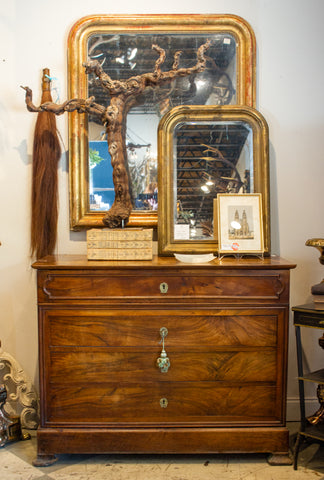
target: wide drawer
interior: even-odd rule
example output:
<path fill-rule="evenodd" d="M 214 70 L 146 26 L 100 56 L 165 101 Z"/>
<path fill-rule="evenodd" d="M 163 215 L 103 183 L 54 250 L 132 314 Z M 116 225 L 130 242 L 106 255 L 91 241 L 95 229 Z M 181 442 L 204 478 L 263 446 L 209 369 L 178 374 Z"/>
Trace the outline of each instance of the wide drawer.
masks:
<path fill-rule="evenodd" d="M 161 341 L 160 330 L 163 326 L 168 329 L 168 334 L 165 340 L 166 349 L 170 347 L 197 347 L 205 345 L 232 346 L 273 346 L 277 344 L 278 329 L 282 327 L 285 313 L 285 309 L 230 309 L 226 310 L 218 309 L 201 309 L 189 310 L 162 309 L 156 310 L 126 309 L 62 309 L 53 307 L 40 307 L 40 317 L 44 339 L 49 346 L 122 347 L 128 347 L 159 346 Z"/>
<path fill-rule="evenodd" d="M 118 348 L 81 348 L 72 349 L 60 348 L 51 349 L 46 378 L 52 384 L 61 386 L 71 384 L 80 385 L 104 382 L 135 382 L 140 384 L 149 381 L 159 382 L 208 381 L 255 382 L 276 382 L 276 376 L 277 354 L 274 348 L 250 348 L 242 350 L 230 348 L 191 349 L 185 348 L 179 349 L 171 348 L 167 350 L 170 366 L 166 372 L 161 372 L 156 363 L 157 359 L 160 355 L 161 349 L 135 348 L 122 349 Z"/>
<path fill-rule="evenodd" d="M 106 382 L 89 385 L 85 383 L 83 387 L 74 385 L 52 385 L 44 402 L 45 424 L 74 424 L 99 423 L 103 425 L 107 423 L 159 423 L 222 422 L 227 423 L 231 422 L 270 421 L 276 419 L 276 387 L 271 384 L 252 384 L 241 386 L 236 386 L 225 384 L 221 385 L 214 382 L 193 382 L 174 384 L 169 383 L 119 384 Z"/>
<path fill-rule="evenodd" d="M 194 270 L 184 270 L 172 272 L 164 272 L 141 269 L 140 271 L 123 269 L 117 273 L 98 270 L 88 271 L 38 271 L 38 299 L 40 303 L 57 301 L 66 302 L 72 302 L 76 301 L 85 303 L 90 301 L 114 303 L 119 302 L 126 303 L 130 301 L 140 303 L 169 302 L 173 300 L 182 303 L 192 301 L 200 303 L 208 301 L 215 302 L 230 300 L 234 302 L 249 302 L 253 301 L 266 302 L 288 302 L 289 272 L 280 270 L 250 270 L 248 276 L 244 270 Z"/>

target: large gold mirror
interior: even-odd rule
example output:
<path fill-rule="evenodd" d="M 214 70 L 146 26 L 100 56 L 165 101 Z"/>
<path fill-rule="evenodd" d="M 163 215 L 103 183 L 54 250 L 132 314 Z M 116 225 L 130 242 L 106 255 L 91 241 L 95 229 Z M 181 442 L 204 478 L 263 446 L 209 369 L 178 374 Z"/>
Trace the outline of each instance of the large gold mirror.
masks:
<path fill-rule="evenodd" d="M 160 255 L 171 255 L 175 253 L 218 253 L 217 212 L 217 194 L 261 194 L 263 207 L 262 223 L 265 253 L 270 253 L 270 226 L 268 144 L 268 126 L 262 115 L 250 106 L 179 106 L 169 111 L 160 122 L 158 134 L 159 156 L 159 216 L 158 231 Z"/>
<path fill-rule="evenodd" d="M 94 74 L 86 75 L 83 62 L 98 60 L 104 70 L 112 79 L 121 80 L 152 71 L 158 56 L 152 47 L 154 43 L 165 50 L 166 58 L 161 68 L 168 70 L 172 68 L 175 52 L 182 51 L 179 67 L 188 68 L 194 64 L 197 49 L 209 39 L 210 45 L 206 54 L 206 66 L 203 72 L 186 77 L 178 78 L 157 88 L 150 88 L 140 97 L 127 114 L 126 123 L 126 145 L 128 174 L 133 207 L 128 226 L 157 226 L 157 206 L 158 202 L 157 181 L 157 131 L 159 122 L 164 114 L 177 105 L 207 104 L 212 105 L 236 104 L 254 106 L 255 96 L 255 41 L 253 31 L 242 18 L 230 15 L 104 15 L 86 17 L 77 22 L 71 30 L 68 42 L 69 66 L 69 98 L 86 98 L 94 96 L 97 104 L 109 105 L 109 96 L 99 88 Z M 70 222 L 72 230 L 103 225 L 102 220 L 114 200 L 114 185 L 104 126 L 96 118 L 86 114 L 71 113 L 69 117 L 70 159 Z"/>

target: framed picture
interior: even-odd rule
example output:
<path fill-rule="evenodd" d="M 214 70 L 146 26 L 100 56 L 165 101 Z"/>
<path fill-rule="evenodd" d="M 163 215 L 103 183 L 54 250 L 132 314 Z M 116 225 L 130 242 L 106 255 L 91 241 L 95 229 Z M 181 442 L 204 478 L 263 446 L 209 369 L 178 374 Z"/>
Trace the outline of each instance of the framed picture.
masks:
<path fill-rule="evenodd" d="M 262 215 L 262 198 L 260 193 L 254 194 L 219 194 L 217 198 L 218 236 L 220 254 L 233 254 L 238 253 L 261 254 L 264 252 Z"/>

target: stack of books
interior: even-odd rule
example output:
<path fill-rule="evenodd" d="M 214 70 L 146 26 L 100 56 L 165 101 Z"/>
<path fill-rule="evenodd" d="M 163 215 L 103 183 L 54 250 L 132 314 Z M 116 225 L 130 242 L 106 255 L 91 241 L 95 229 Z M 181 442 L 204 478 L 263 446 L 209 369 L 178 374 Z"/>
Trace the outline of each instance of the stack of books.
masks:
<path fill-rule="evenodd" d="M 153 229 L 132 228 L 126 229 L 92 229 L 87 231 L 87 258 L 90 260 L 151 260 L 153 257 L 152 243 L 153 245 Z"/>
<path fill-rule="evenodd" d="M 311 288 L 312 298 L 316 309 L 320 310 L 324 310 L 324 279 L 322 282 L 316 285 L 315 285 Z"/>

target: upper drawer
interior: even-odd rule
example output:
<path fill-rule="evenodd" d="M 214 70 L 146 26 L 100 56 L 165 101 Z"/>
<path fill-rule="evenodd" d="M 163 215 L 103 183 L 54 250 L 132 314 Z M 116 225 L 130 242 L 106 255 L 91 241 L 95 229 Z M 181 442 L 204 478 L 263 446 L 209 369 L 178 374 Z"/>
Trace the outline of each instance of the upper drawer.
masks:
<path fill-rule="evenodd" d="M 201 303 L 240 303 L 244 302 L 251 303 L 288 303 L 289 271 L 277 270 L 247 270 L 199 270 L 199 272 L 182 270 L 173 272 L 156 270 L 145 270 L 143 267 L 141 271 L 128 270 L 112 271 L 102 271 L 98 270 L 90 271 L 38 271 L 38 294 L 39 302 L 90 303 L 123 303 L 127 302 L 146 303 L 186 303 L 190 302 Z"/>

